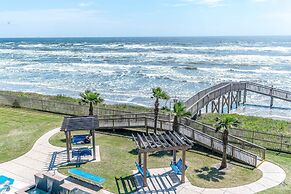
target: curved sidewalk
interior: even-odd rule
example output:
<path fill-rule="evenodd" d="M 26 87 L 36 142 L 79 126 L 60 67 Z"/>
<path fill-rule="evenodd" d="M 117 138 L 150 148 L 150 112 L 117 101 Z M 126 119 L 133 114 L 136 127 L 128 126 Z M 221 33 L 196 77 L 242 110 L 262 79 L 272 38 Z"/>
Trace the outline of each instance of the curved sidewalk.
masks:
<path fill-rule="evenodd" d="M 4 175 L 14 179 L 15 183 L 12 186 L 11 193 L 16 190 L 21 189 L 25 187 L 34 183 L 34 174 L 45 171 L 47 171 L 50 164 L 51 158 L 52 153 L 56 151 L 61 151 L 62 149 L 49 144 L 49 138 L 55 134 L 59 132 L 59 127 L 48 132 L 39 138 L 35 143 L 30 151 L 19 157 L 10 161 L 0 164 L 0 175 Z"/>

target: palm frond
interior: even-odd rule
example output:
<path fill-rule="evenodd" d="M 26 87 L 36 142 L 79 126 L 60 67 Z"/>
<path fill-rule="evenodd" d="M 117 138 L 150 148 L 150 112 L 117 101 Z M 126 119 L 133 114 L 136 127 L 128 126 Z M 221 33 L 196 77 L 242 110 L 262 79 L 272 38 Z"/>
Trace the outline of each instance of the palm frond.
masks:
<path fill-rule="evenodd" d="M 103 102 L 104 100 L 100 95 L 98 92 L 93 91 L 89 90 L 86 90 L 82 93 L 80 93 L 81 101 L 81 102 L 85 103 L 89 103 L 91 102 L 95 104 L 98 104 Z"/>
<path fill-rule="evenodd" d="M 174 105 L 174 114 L 179 117 L 184 117 L 191 116 L 191 113 L 187 111 L 186 110 L 186 106 L 182 103 L 184 102 L 179 101 L 177 102 L 175 102 Z"/>
<path fill-rule="evenodd" d="M 155 87 L 157 88 L 152 88 L 152 94 L 154 98 L 163 99 L 163 100 L 167 100 L 169 99 L 169 95 L 159 87 Z"/>
<path fill-rule="evenodd" d="M 233 117 L 229 115 L 226 116 L 222 118 L 217 117 L 216 120 L 215 129 L 216 127 L 216 132 L 220 131 L 221 130 L 227 130 L 232 128 L 237 127 L 241 124 L 239 120 L 238 119 Z"/>

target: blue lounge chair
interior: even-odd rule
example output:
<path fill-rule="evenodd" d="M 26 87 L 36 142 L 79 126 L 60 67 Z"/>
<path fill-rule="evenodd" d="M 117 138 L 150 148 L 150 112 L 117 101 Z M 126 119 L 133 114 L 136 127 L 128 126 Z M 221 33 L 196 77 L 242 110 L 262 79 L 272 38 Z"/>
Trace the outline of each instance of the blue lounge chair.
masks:
<path fill-rule="evenodd" d="M 73 158 L 76 157 L 88 156 L 92 156 L 92 150 L 88 148 L 80 148 L 72 150 L 72 156 Z"/>
<path fill-rule="evenodd" d="M 14 179 L 6 177 L 6 176 L 1 175 L 0 178 L 0 193 L 4 192 L 2 191 L 6 191 L 10 188 L 10 184 L 11 186 L 14 182 Z"/>
<path fill-rule="evenodd" d="M 144 175 L 144 171 L 143 170 L 144 168 L 136 162 L 135 163 L 135 164 L 139 172 L 143 177 Z M 147 168 L 146 171 L 146 176 L 149 177 L 150 177 L 150 174 Z"/>
<path fill-rule="evenodd" d="M 99 186 L 103 184 L 106 180 L 105 178 L 95 175 L 85 172 L 76 168 L 72 168 L 71 170 L 70 168 L 68 172 L 73 175 L 77 176 L 78 178 L 82 178 L 86 180 L 90 181 L 98 185 Z"/>
<path fill-rule="evenodd" d="M 73 144 L 88 144 L 92 142 L 88 139 L 86 138 L 90 135 L 88 134 L 84 134 L 82 135 L 75 135 L 73 136 L 71 141 L 72 141 Z"/>
<path fill-rule="evenodd" d="M 176 174 L 181 175 L 182 173 L 182 162 L 181 157 L 176 164 L 172 163 L 170 165 L 172 169 Z M 186 164 L 185 166 L 185 170 L 187 170 L 188 166 Z"/>

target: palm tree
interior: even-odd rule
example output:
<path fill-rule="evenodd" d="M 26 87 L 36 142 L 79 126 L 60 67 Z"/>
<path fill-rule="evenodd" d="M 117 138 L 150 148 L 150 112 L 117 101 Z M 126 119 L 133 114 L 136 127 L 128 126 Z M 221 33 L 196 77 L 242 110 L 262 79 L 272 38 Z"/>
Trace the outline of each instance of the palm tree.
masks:
<path fill-rule="evenodd" d="M 216 129 L 215 133 L 216 132 L 223 130 L 222 134 L 223 148 L 223 153 L 222 160 L 221 164 L 220 169 L 223 169 L 227 167 L 227 151 L 228 139 L 229 129 L 236 127 L 238 127 L 240 123 L 237 118 L 235 118 L 229 115 L 224 116 L 226 117 L 221 118 L 217 117 L 216 119 L 216 123 L 215 125 Z"/>
<path fill-rule="evenodd" d="M 186 110 L 186 106 L 182 103 L 184 102 L 179 101 L 178 102 L 174 102 L 174 106 L 173 108 L 174 114 L 173 131 L 179 132 L 177 131 L 179 131 L 179 127 L 178 118 L 184 117 L 191 116 L 191 113 L 187 111 Z"/>
<path fill-rule="evenodd" d="M 81 93 L 80 92 L 81 101 L 82 103 L 89 104 L 89 115 L 93 115 L 93 104 L 95 104 L 95 105 L 103 102 L 104 101 L 103 98 L 101 98 L 100 94 L 97 92 L 89 90 L 85 90 L 85 92 Z"/>
<path fill-rule="evenodd" d="M 155 87 L 157 88 L 152 88 L 152 92 L 154 99 L 155 97 L 155 101 L 154 106 L 155 106 L 154 111 L 154 133 L 156 133 L 157 127 L 157 123 L 159 111 L 159 101 L 160 99 L 164 100 L 168 100 L 169 98 L 168 94 L 159 87 Z"/>

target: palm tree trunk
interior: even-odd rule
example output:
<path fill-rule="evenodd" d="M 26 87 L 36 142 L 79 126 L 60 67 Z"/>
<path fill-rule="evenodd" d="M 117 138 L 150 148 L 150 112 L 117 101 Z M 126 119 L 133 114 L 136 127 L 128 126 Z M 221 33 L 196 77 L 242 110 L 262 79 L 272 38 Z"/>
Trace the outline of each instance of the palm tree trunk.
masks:
<path fill-rule="evenodd" d="M 159 100 L 157 97 L 155 102 L 154 117 L 154 133 L 156 134 L 157 129 L 157 125 L 159 110 Z"/>
<path fill-rule="evenodd" d="M 222 160 L 221 164 L 220 169 L 223 169 L 227 167 L 227 152 L 228 136 L 228 130 L 226 130 L 228 129 L 224 130 L 223 135 L 223 139 L 222 137 L 223 141 L 223 153 Z"/>
<path fill-rule="evenodd" d="M 175 114 L 173 124 L 173 131 L 178 132 L 179 132 L 178 118 Z"/>
<path fill-rule="evenodd" d="M 93 103 L 91 101 L 89 104 L 89 115 L 93 115 Z"/>

